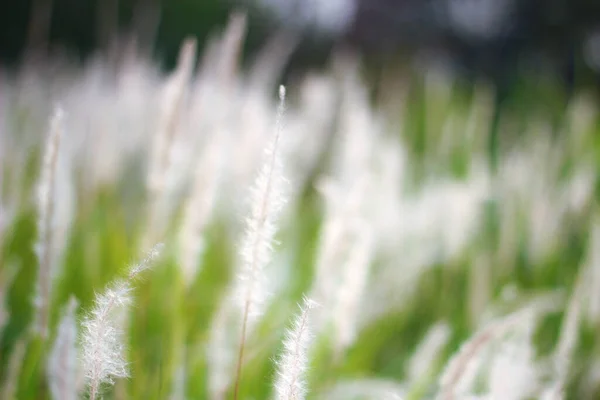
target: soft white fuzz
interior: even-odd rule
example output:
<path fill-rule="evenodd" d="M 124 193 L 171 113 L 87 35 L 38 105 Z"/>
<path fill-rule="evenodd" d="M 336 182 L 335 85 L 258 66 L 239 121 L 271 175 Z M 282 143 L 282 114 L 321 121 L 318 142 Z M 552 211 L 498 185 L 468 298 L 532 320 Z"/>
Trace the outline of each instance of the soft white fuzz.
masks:
<path fill-rule="evenodd" d="M 310 325 L 310 311 L 317 305 L 312 300 L 305 298 L 301 307 L 301 312 L 296 319 L 292 328 L 287 333 L 284 343 L 284 351 L 278 363 L 277 378 L 275 384 L 276 400 L 300 400 L 304 399 L 307 391 L 304 375 L 308 365 L 308 350 L 312 340 Z"/>
<path fill-rule="evenodd" d="M 220 304 L 211 326 L 206 347 L 206 356 L 207 362 L 210 367 L 207 372 L 208 399 L 213 400 L 222 400 L 226 399 L 227 392 L 234 377 L 232 372 L 235 370 L 236 356 L 236 345 L 239 338 L 240 323 L 235 305 L 231 296 L 225 296 L 223 301 Z"/>
<path fill-rule="evenodd" d="M 128 306 L 132 301 L 132 281 L 143 271 L 150 268 L 152 262 L 159 256 L 162 245 L 157 245 L 150 251 L 145 259 L 132 267 L 126 279 L 116 281 L 102 295 L 97 295 L 94 307 L 83 323 L 82 350 L 82 362 L 86 379 L 90 392 L 90 400 L 94 400 L 98 395 L 101 384 L 106 383 L 112 384 L 115 378 L 128 377 L 128 367 L 124 357 L 124 346 L 122 338 L 123 333 L 117 322 L 115 312 Z"/>
<path fill-rule="evenodd" d="M 77 382 L 79 365 L 78 361 L 77 340 L 77 323 L 75 317 L 75 311 L 77 307 L 77 301 L 72 297 L 67 306 L 58 328 L 56 339 L 48 360 L 48 378 L 50 391 L 53 399 L 58 400 L 76 400 L 78 397 L 78 386 Z"/>
<path fill-rule="evenodd" d="M 221 138 L 215 137 L 212 143 L 207 145 L 202 157 L 196 168 L 192 190 L 185 204 L 183 221 L 180 232 L 180 263 L 186 285 L 192 285 L 199 271 L 200 261 L 204 248 L 204 232 L 214 211 L 221 172 L 222 162 Z"/>
<path fill-rule="evenodd" d="M 274 137 L 265 150 L 265 159 L 252 190 L 251 197 L 252 204 L 249 218 L 246 222 L 246 231 L 241 248 L 241 270 L 238 277 L 238 284 L 234 292 L 238 296 L 242 317 L 240 345 L 235 377 L 234 400 L 238 399 L 239 389 L 247 335 L 251 332 L 258 319 L 263 313 L 264 306 L 269 292 L 269 286 L 264 273 L 264 269 L 271 261 L 278 217 L 285 201 L 284 192 L 284 181 L 278 147 L 281 132 L 283 128 L 282 123 L 285 106 L 285 86 L 280 86 L 279 94 L 280 102 L 277 114 Z"/>
<path fill-rule="evenodd" d="M 44 338 L 48 335 L 48 317 L 51 294 L 52 274 L 53 222 L 55 207 L 55 185 L 59 151 L 62 133 L 64 129 L 64 114 L 61 108 L 57 107 L 51 120 L 47 140 L 45 147 L 38 190 L 37 205 L 37 233 L 38 237 L 35 248 L 38 259 L 38 266 L 37 289 L 35 301 L 36 311 L 35 330 L 37 334 Z"/>
<path fill-rule="evenodd" d="M 273 250 L 274 239 L 277 229 L 277 223 L 280 213 L 285 202 L 284 191 L 285 181 L 282 171 L 282 165 L 278 150 L 280 136 L 283 126 L 282 122 L 285 106 L 285 88 L 280 86 L 280 103 L 277 115 L 275 134 L 271 142 L 265 150 L 265 159 L 251 192 L 251 207 L 250 216 L 246 221 L 246 231 L 241 248 L 241 256 L 242 262 L 237 291 L 244 316 L 250 327 L 258 316 L 262 315 L 265 302 L 269 292 L 269 287 L 263 272 L 265 268 L 271 261 Z"/>
<path fill-rule="evenodd" d="M 476 369 L 483 355 L 489 346 L 512 329 L 519 326 L 527 325 L 544 307 L 535 304 L 502 318 L 489 323 L 477 332 L 461 346 L 457 353 L 450 359 L 441 375 L 440 383 L 441 387 L 437 398 L 440 400 L 453 400 L 461 398 L 459 392 L 461 392 L 466 382 L 471 380 L 472 374 Z"/>

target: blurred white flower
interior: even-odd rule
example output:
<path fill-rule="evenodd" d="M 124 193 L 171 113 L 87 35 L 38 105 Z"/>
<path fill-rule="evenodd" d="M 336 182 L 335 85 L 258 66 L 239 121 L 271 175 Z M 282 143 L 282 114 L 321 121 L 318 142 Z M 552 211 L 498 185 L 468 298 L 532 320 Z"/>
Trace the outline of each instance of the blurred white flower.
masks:
<path fill-rule="evenodd" d="M 306 297 L 302 303 L 300 315 L 296 319 L 292 328 L 287 333 L 284 342 L 284 351 L 278 363 L 277 378 L 275 385 L 276 397 L 279 400 L 303 400 L 307 392 L 304 374 L 308 367 L 308 350 L 313 337 L 310 325 L 310 311 L 318 305 Z"/>
<path fill-rule="evenodd" d="M 237 293 L 244 320 L 248 320 L 249 325 L 263 314 L 266 299 L 270 293 L 269 286 L 264 271 L 272 259 L 276 233 L 278 228 L 278 219 L 287 200 L 285 193 L 286 182 L 283 173 L 283 166 L 279 148 L 280 136 L 283 129 L 283 116 L 285 105 L 285 89 L 282 85 L 280 89 L 280 102 L 274 136 L 264 151 L 264 160 L 250 194 L 251 208 L 249 215 L 246 219 L 246 231 L 241 245 L 240 254 L 241 262 L 237 285 Z"/>
<path fill-rule="evenodd" d="M 148 253 L 145 259 L 131 267 L 127 279 L 119 280 L 115 282 L 103 293 L 96 296 L 94 307 L 82 323 L 82 353 L 81 357 L 86 381 L 90 391 L 90 400 L 94 400 L 99 394 L 100 386 L 104 383 L 112 384 L 115 378 L 129 377 L 128 365 L 124 357 L 125 342 L 123 338 L 124 333 L 120 321 L 124 311 L 132 302 L 133 281 L 137 275 L 150 267 L 153 261 L 157 259 L 162 249 L 162 243 L 153 247 Z"/>
<path fill-rule="evenodd" d="M 48 373 L 49 387 L 53 399 L 58 400 L 76 400 L 78 397 L 79 384 L 78 380 L 80 371 L 77 343 L 77 337 L 78 331 L 77 322 L 75 318 L 75 313 L 77 305 L 76 299 L 71 297 L 58 327 L 57 335 L 48 360 Z"/>
<path fill-rule="evenodd" d="M 536 391 L 539 383 L 539 375 L 534 362 L 534 350 L 531 344 L 523 341 L 508 341 L 501 344 L 501 348 L 493 358 L 491 365 L 489 391 L 492 399 L 497 400 L 522 400 L 534 397 Z"/>

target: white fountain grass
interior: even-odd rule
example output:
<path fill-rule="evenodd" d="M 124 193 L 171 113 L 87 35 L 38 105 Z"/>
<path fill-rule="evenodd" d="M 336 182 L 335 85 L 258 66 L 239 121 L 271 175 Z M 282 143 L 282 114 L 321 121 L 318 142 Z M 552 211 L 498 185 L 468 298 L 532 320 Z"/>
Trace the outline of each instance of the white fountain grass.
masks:
<path fill-rule="evenodd" d="M 369 279 L 370 268 L 373 261 L 374 243 L 372 228 L 364 221 L 358 221 L 356 225 L 349 253 L 346 261 L 343 266 L 343 273 L 335 297 L 335 302 L 332 308 L 332 314 L 334 329 L 334 353 L 338 359 L 355 340 L 358 334 L 358 314 Z"/>
<path fill-rule="evenodd" d="M 431 374 L 437 363 L 441 361 L 441 355 L 451 336 L 451 327 L 445 322 L 438 322 L 429 328 L 429 329 L 417 346 L 407 365 L 408 369 L 407 375 L 409 381 L 413 384 L 419 384 L 421 380 L 426 379 Z"/>
<path fill-rule="evenodd" d="M 80 368 L 79 367 L 77 340 L 78 328 L 75 313 L 77 306 L 77 302 L 75 298 L 71 298 L 66 308 L 64 315 L 59 324 L 56 338 L 48 359 L 48 370 L 47 368 L 49 387 L 52 398 L 56 400 L 74 400 L 78 398 L 79 381 L 78 381 Z"/>
<path fill-rule="evenodd" d="M 219 184 L 222 173 L 223 151 L 220 137 L 214 137 L 212 143 L 207 145 L 200 160 L 195 168 L 194 177 L 191 192 L 184 205 L 184 216 L 179 233 L 180 263 L 186 285 L 190 286 L 198 275 L 200 259 L 204 249 L 204 238 L 205 230 L 214 212 L 218 195 Z"/>
<path fill-rule="evenodd" d="M 59 149 L 64 128 L 64 111 L 57 106 L 51 120 L 46 144 L 44 149 L 44 153 L 38 189 L 37 204 L 37 233 L 38 237 L 35 248 L 38 259 L 38 269 L 37 286 L 35 302 L 36 309 L 35 324 L 35 332 L 45 340 L 48 335 L 48 325 L 53 273 L 53 227 L 55 208 L 55 194 L 56 172 L 59 154 Z"/>
<path fill-rule="evenodd" d="M 549 293 L 535 298 L 516 311 L 506 316 L 492 320 L 486 324 L 469 338 L 449 360 L 441 374 L 439 380 L 440 388 L 437 396 L 437 400 L 453 400 L 460 399 L 469 394 L 470 386 L 478 373 L 484 356 L 488 354 L 491 346 L 510 334 L 531 332 L 539 317 L 549 312 L 555 312 L 563 300 L 555 293 Z M 526 384 L 537 384 L 537 382 L 525 382 L 520 389 L 524 392 L 533 389 Z M 530 339 L 525 345 L 533 346 Z M 533 371 L 527 364 L 528 374 Z M 492 388 L 497 388 L 498 384 Z M 520 359 L 515 361 L 524 361 Z"/>
<path fill-rule="evenodd" d="M 212 322 L 206 345 L 206 357 L 209 367 L 207 373 L 207 395 L 210 400 L 222 400 L 226 398 L 227 391 L 231 384 L 237 355 L 236 350 L 237 341 L 239 337 L 240 322 L 236 312 L 236 305 L 232 300 L 232 296 L 228 296 L 220 303 Z"/>
<path fill-rule="evenodd" d="M 541 387 L 541 370 L 535 362 L 535 350 L 532 344 L 532 329 L 528 329 L 528 331 L 520 335 L 515 335 L 505 342 L 500 344 L 495 352 L 492 356 L 488 374 L 489 374 L 488 393 L 491 399 L 516 400 L 535 398 L 537 393 Z"/>
<path fill-rule="evenodd" d="M 308 298 L 304 298 L 300 313 L 295 320 L 292 328 L 287 332 L 284 344 L 284 350 L 277 364 L 277 378 L 275 384 L 276 400 L 302 400 L 306 397 L 307 390 L 304 376 L 308 366 L 308 351 L 313 337 L 310 325 L 310 311 L 315 308 L 318 304 Z"/>
<path fill-rule="evenodd" d="M 176 69 L 165 83 L 156 131 L 153 137 L 146 184 L 149 196 L 148 213 L 148 227 L 143 242 L 145 248 L 155 242 L 155 238 L 161 237 L 168 226 L 175 205 L 172 198 L 185 169 L 179 167 L 187 157 L 179 157 L 177 153 L 183 148 L 179 141 L 182 134 L 182 118 L 188 106 L 186 101 L 195 63 L 197 42 L 195 38 L 189 38 L 182 44 Z"/>
<path fill-rule="evenodd" d="M 488 187 L 489 174 L 481 165 L 475 165 L 477 153 L 460 152 L 471 159 L 474 172 L 458 180 L 440 172 L 460 138 L 474 137 L 482 125 L 476 122 L 465 137 L 460 107 L 448 109 L 448 120 L 433 121 L 428 126 L 428 134 L 442 133 L 443 138 L 428 150 L 425 158 L 426 176 L 412 188 L 410 154 L 397 134 L 398 141 L 378 136 L 376 130 L 386 128 L 379 125 L 368 98 L 355 90 L 367 87 L 361 81 L 351 81 L 343 89 L 328 81 L 326 86 L 319 84 L 315 95 L 297 104 L 297 108 L 286 114 L 286 146 L 281 143 L 281 155 L 286 161 L 286 174 L 295 184 L 309 182 L 317 173 L 334 178 L 341 200 L 350 200 L 354 195 L 348 189 L 357 182 L 357 172 L 363 172 L 369 153 L 376 155 L 374 178 L 369 181 L 369 189 L 356 190 L 358 198 L 366 193 L 366 214 L 360 213 L 372 230 L 372 255 L 377 262 L 368 264 L 350 256 L 353 252 L 361 254 L 360 248 L 356 248 L 350 227 L 357 211 L 344 212 L 344 201 L 332 201 L 325 210 L 315 265 L 317 272 L 312 284 L 324 277 L 327 295 L 334 297 L 339 295 L 337 309 L 344 311 L 335 314 L 342 339 L 334 341 L 344 350 L 354 341 L 357 331 L 372 326 L 383 318 L 404 313 L 406 305 L 423 297 L 411 289 L 429 267 L 451 266 L 483 251 L 487 258 L 489 251 L 477 237 L 482 216 L 479 210 L 489 195 L 500 196 L 500 254 L 489 254 L 490 268 L 502 268 L 501 275 L 507 276 L 522 242 L 520 232 L 524 231 L 528 242 L 525 250 L 529 258 L 544 260 L 561 245 L 560 240 L 572 229 L 561 229 L 570 215 L 567 210 L 587 212 L 594 204 L 590 200 L 595 174 L 580 174 L 583 165 L 577 154 L 559 148 L 560 158 L 556 159 L 548 148 L 530 143 L 518 148 L 518 154 L 502 156 L 494 187 Z M 180 95 L 188 89 L 182 80 L 166 91 L 163 79 L 144 72 L 140 65 L 132 65 L 128 75 L 119 77 L 120 85 L 109 84 L 104 80 L 95 83 L 94 72 L 86 69 L 84 77 L 52 85 L 52 97 L 66 96 L 65 108 L 69 115 L 69 132 L 88 131 L 93 143 L 86 152 L 79 152 L 81 139 L 69 137 L 65 144 L 83 171 L 106 177 L 103 184 L 120 192 L 123 181 L 128 192 L 144 169 L 126 172 L 124 167 L 116 168 L 115 157 L 136 161 L 147 148 L 153 133 L 174 134 L 185 146 L 196 131 L 212 131 L 210 136 L 232 141 L 221 145 L 226 150 L 235 143 L 235 155 L 217 168 L 228 191 L 225 196 L 219 192 L 218 210 L 221 223 L 228 224 L 236 218 L 226 199 L 238 199 L 247 186 L 247 179 L 233 179 L 238 161 L 243 178 L 252 176 L 265 144 L 266 133 L 275 113 L 268 97 L 277 74 L 258 69 L 269 82 L 252 85 L 243 73 L 219 66 L 233 65 L 231 47 L 225 46 L 222 62 L 212 63 L 226 85 L 202 71 L 196 76 L 190 75 L 192 96 Z M 217 308 L 229 308 L 230 313 L 222 324 L 214 324 L 211 335 L 219 338 L 219 346 L 213 346 L 214 339 L 207 345 L 211 357 L 209 374 L 218 371 L 209 385 L 216 396 L 228 396 L 233 381 L 241 321 L 236 313 L 238 304 L 232 296 L 222 296 Z M 189 210 L 182 209 L 182 220 L 191 225 L 181 230 L 182 251 L 178 257 L 189 278 L 196 273 L 202 235 L 207 219 L 216 214 L 210 205 L 215 189 L 208 181 L 204 194 L 196 193 L 206 207 L 202 209 L 190 198 Z M 579 320 L 588 314 L 587 304 L 582 303 L 567 313 L 556 356 L 557 368 L 555 379 L 570 388 L 572 378 L 568 367 L 581 325 Z M 265 276 L 259 264 L 239 283 L 245 291 L 237 293 L 242 299 L 251 292 L 252 300 L 248 302 L 248 326 L 243 337 L 253 335 L 251 326 L 265 305 L 266 288 L 273 292 L 277 289 L 258 278 Z M 304 132 L 329 134 L 336 127 L 341 137 L 348 140 L 334 143 L 333 151 L 345 149 L 337 165 L 320 164 L 316 150 L 327 144 L 306 136 Z M 6 140 L 7 148 L 1 148 L 7 178 L 4 183 L 10 189 L 24 173 L 18 161 L 27 153 L 16 147 L 23 142 Z M 169 165 L 176 157 L 168 149 L 172 140 L 164 137 L 165 142 L 154 147 L 163 162 L 157 163 L 158 182 L 169 181 L 164 168 L 178 173 L 180 166 Z M 87 235 L 84 230 L 85 268 L 93 268 L 99 253 L 105 249 L 100 236 Z M 22 100 L 32 111 L 28 122 L 43 114 L 42 80 L 34 77 L 37 90 Z M 482 305 L 472 313 L 477 316 L 494 301 L 494 297 L 473 292 L 465 295 L 471 304 Z M 425 366 L 416 367 L 414 376 L 394 376 L 395 379 L 409 378 L 407 384 L 429 373 L 427 352 L 418 350 L 416 356 Z M 431 120 L 431 109 L 445 113 L 453 94 L 446 93 L 434 104 L 426 97 L 428 116 Z M 563 161 L 573 161 L 573 174 L 560 188 L 556 165 L 563 165 Z M 97 193 L 89 183 L 78 187 L 78 196 L 88 196 L 91 205 Z M 133 380 L 132 385 L 142 385 L 148 381 L 150 365 L 139 368 L 140 375 Z M 512 351 L 505 351 L 495 363 L 500 371 L 512 362 Z M 387 349 L 365 347 L 361 340 L 349 354 L 351 359 L 362 351 L 378 351 Z M 336 309 L 335 302 L 326 302 L 315 296 L 328 316 Z M 9 205 L 22 203 L 13 190 L 3 193 Z M 588 293 L 595 300 L 590 303 L 589 316 L 600 314 L 596 295 Z M 577 138 L 578 151 L 587 150 L 587 134 Z M 261 397 L 254 384 L 248 384 L 248 396 Z M 16 137 L 23 133 L 6 120 L 7 129 Z M 599 274 L 596 267 L 588 284 L 596 288 Z M 204 387 L 188 377 L 187 388 Z M 202 176 L 211 179 L 218 178 L 208 168 Z M 20 285 L 6 287 L 12 298 Z M 478 286 L 479 278 L 468 277 L 472 287 Z M 536 268 L 546 268 L 544 263 L 528 262 Z M 312 390 L 319 394 L 327 389 L 316 385 Z M 199 164 L 212 162 L 201 154 Z M 594 127 L 574 128 L 577 134 Z M 496 274 L 491 274 L 490 286 L 497 282 Z M 366 382 L 355 382 L 357 387 L 370 387 Z M 191 183 L 187 176 L 193 170 L 187 168 L 185 185 Z M 339 272 L 333 280 L 329 272 L 334 269 Z M 250 348 L 248 344 L 245 359 L 250 360 Z M 476 99 L 471 112 L 480 107 Z M 147 106 L 155 103 L 159 113 Z M 298 253 L 311 252 L 308 248 L 301 248 Z M 299 195 L 295 193 L 289 196 L 291 202 Z M 194 214 L 198 221 L 184 217 Z M 223 368 L 214 368 L 217 359 Z M 574 296 L 575 303 L 586 300 Z M 453 272 L 462 273 L 458 264 Z M 381 392 L 370 388 L 370 394 Z M 593 383 L 580 383 L 591 388 Z M 92 158 L 81 155 L 95 153 Z M 264 343 L 264 336 L 255 338 Z M 138 200 L 135 193 L 129 199 Z M 279 263 L 270 261 L 272 265 L 279 267 Z M 317 324 L 320 311 L 315 314 Z M 190 375 L 193 370 L 183 369 Z M 406 113 L 399 119 L 411 116 Z M 437 125 L 444 130 L 438 133 Z M 208 150 L 207 155 L 216 155 Z M 63 202 L 56 204 L 57 210 Z"/>
<path fill-rule="evenodd" d="M 571 368 L 579 338 L 580 326 L 584 317 L 586 301 L 590 295 L 590 275 L 593 265 L 588 264 L 581 267 L 579 274 L 574 286 L 573 292 L 566 308 L 557 345 L 554 354 L 554 381 L 552 386 L 547 393 L 549 397 L 556 400 L 564 398 L 564 394 L 571 372 Z M 593 261 L 593 254 L 590 256 Z"/>
<path fill-rule="evenodd" d="M 250 216 L 246 221 L 246 232 L 242 243 L 240 256 L 242 261 L 236 290 L 234 292 L 239 297 L 242 314 L 242 322 L 240 343 L 234 391 L 234 400 L 238 397 L 246 337 L 263 311 L 269 292 L 269 286 L 264 275 L 264 269 L 270 263 L 273 251 L 274 238 L 277 227 L 277 220 L 285 202 L 284 189 L 285 183 L 278 148 L 281 132 L 283 128 L 283 117 L 285 109 L 285 87 L 280 85 L 279 92 L 280 103 L 277 113 L 274 136 L 271 142 L 265 149 L 265 159 L 251 193 L 252 204 Z"/>
<path fill-rule="evenodd" d="M 315 331 L 320 332 L 332 324 L 339 343 L 335 343 L 336 351 L 340 351 L 350 344 L 356 331 L 354 315 L 348 317 L 348 312 L 357 313 L 352 308 L 360 305 L 361 297 L 368 274 L 372 256 L 371 239 L 368 234 L 371 227 L 362 219 L 361 207 L 363 204 L 367 186 L 364 174 L 346 189 L 337 182 L 323 178 L 318 184 L 319 188 L 326 200 L 326 214 L 320 234 L 318 251 L 315 263 L 315 277 L 312 284 L 311 297 L 324 307 L 315 316 Z"/>
<path fill-rule="evenodd" d="M 97 295 L 94 307 L 84 320 L 82 326 L 82 363 L 87 385 L 89 389 L 89 399 L 94 400 L 99 395 L 100 387 L 103 383 L 113 384 L 115 378 L 129 377 L 128 365 L 124 358 L 124 353 L 123 333 L 116 320 L 115 312 L 128 306 L 132 301 L 131 293 L 133 289 L 132 284 L 133 280 L 143 271 L 150 268 L 153 261 L 157 259 L 162 248 L 162 244 L 155 245 L 143 260 L 131 268 L 126 279 L 118 280 L 111 285 L 103 294 Z"/>

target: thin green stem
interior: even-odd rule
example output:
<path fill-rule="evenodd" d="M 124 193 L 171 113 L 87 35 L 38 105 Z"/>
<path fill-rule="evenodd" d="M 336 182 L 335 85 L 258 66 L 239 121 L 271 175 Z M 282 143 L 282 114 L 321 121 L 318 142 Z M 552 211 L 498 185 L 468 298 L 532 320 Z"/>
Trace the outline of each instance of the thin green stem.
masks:
<path fill-rule="evenodd" d="M 249 307 L 249 302 L 247 301 L 245 305 L 243 320 L 242 325 L 242 330 L 240 342 L 240 345 L 236 370 L 236 374 L 233 399 L 236 400 L 238 399 L 240 381 L 241 379 L 241 373 L 243 361 L 244 353 L 246 338 L 246 334 L 248 317 Z"/>

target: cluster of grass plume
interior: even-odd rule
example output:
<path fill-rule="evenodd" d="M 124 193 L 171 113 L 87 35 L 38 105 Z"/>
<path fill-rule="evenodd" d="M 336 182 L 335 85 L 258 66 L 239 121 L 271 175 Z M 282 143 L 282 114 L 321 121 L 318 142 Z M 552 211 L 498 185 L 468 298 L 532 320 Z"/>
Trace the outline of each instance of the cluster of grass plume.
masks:
<path fill-rule="evenodd" d="M 481 82 L 471 92 L 450 76 L 427 70 L 413 76 L 383 74 L 382 91 L 376 99 L 361 74 L 360 61 L 348 54 L 337 54 L 328 69 L 300 77 L 284 88 L 278 81 L 295 41 L 277 36 L 246 70 L 237 65 L 246 27 L 244 15 L 235 14 L 224 31 L 210 40 L 197 67 L 195 38 L 185 40 L 175 72 L 165 76 L 148 60 L 126 53 L 117 67 L 103 59 L 68 74 L 28 69 L 6 81 L 7 89 L 0 91 L 0 236 L 0 376 L 3 398 L 36 399 L 329 399 L 593 399 L 600 395 L 598 327 L 600 274 L 597 191 L 599 147 L 596 101 L 582 92 L 561 113 L 560 123 L 532 106 L 531 113 L 509 111 L 492 122 L 491 89 Z M 500 132 L 496 164 L 490 168 L 485 139 L 492 125 Z M 143 259 L 123 272 L 130 259 Z"/>

